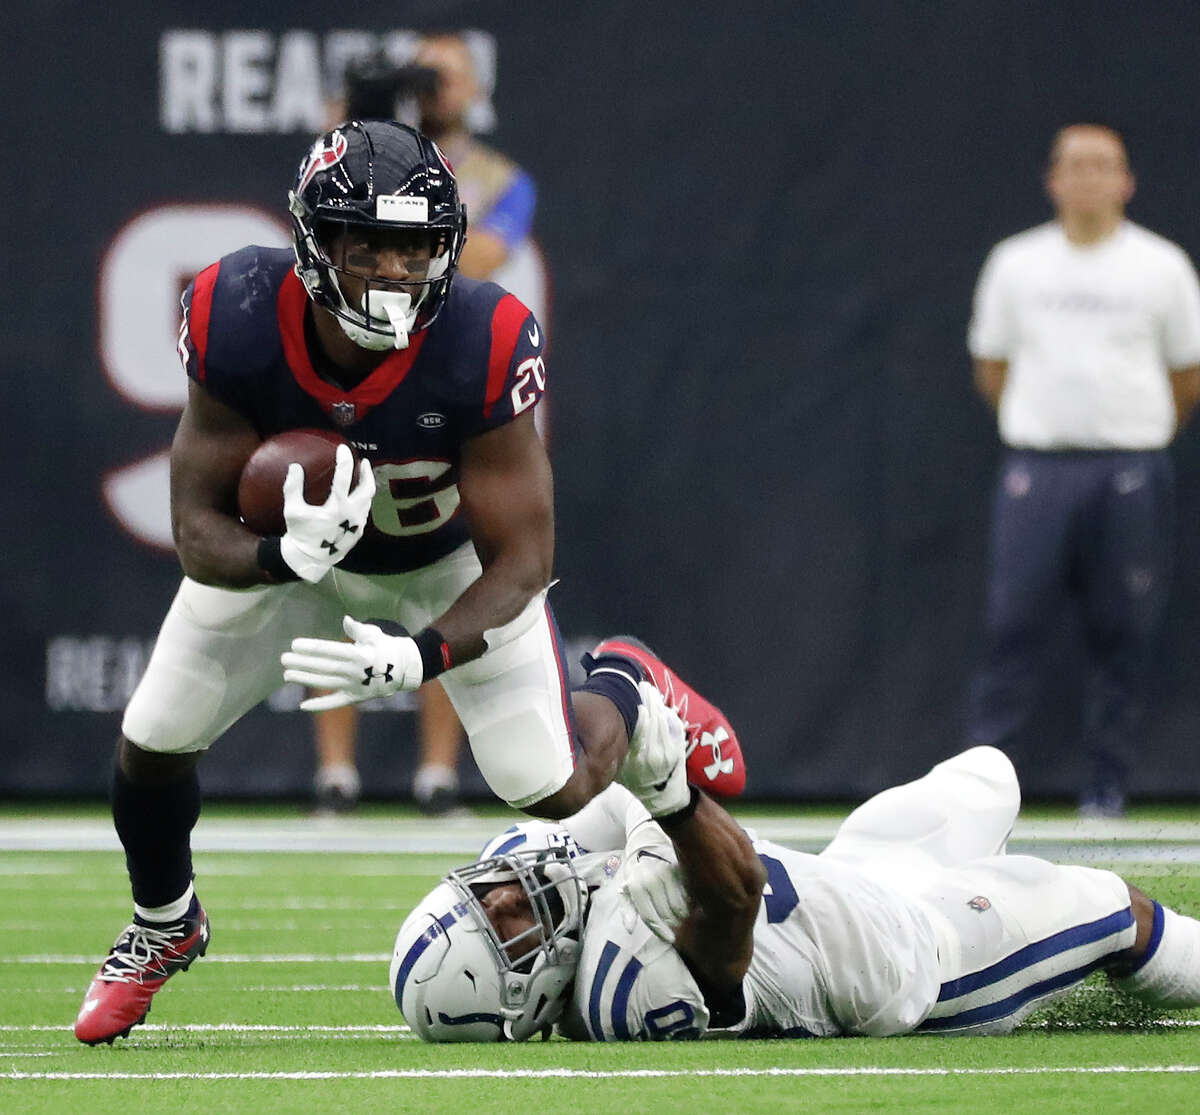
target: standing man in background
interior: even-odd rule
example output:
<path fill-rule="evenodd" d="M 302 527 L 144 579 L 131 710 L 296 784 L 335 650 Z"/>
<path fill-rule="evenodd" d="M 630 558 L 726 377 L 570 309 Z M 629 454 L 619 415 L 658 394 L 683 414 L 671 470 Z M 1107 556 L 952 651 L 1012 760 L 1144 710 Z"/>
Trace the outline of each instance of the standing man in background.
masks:
<path fill-rule="evenodd" d="M 1000 435 L 1007 448 L 995 493 L 983 661 L 970 688 L 968 742 L 1010 748 L 1034 711 L 1050 637 L 1068 600 L 1079 609 L 1088 665 L 1082 732 L 1091 773 L 1079 796 L 1083 816 L 1120 816 L 1143 717 L 1149 652 L 1167 597 L 1173 546 L 1174 477 L 1166 447 L 1191 414 L 1200 393 L 1200 285 L 1186 253 L 1176 245 L 1124 218 L 1135 187 L 1121 136 L 1105 125 L 1077 124 L 1063 128 L 1053 141 L 1046 185 L 1058 219 L 1007 239 L 993 249 L 979 278 L 969 336 L 978 390 L 998 414 Z"/>
<path fill-rule="evenodd" d="M 397 67 L 375 58 L 347 69 L 347 101 L 331 125 L 345 118 L 416 118 L 408 121 L 437 142 L 455 170 L 460 195 L 469 215 L 469 233 L 458 263 L 458 273 L 472 279 L 491 279 L 522 299 L 527 296 L 506 272 L 512 257 L 529 239 L 536 203 L 536 190 L 532 177 L 505 156 L 476 140 L 471 129 L 472 111 L 481 94 L 478 69 L 467 36 L 456 32 L 436 32 L 422 36 L 410 66 Z M 416 695 L 420 755 L 413 785 L 413 799 L 423 811 L 437 816 L 459 804 L 458 763 L 466 735 L 440 683 L 433 680 Z M 350 705 L 314 715 L 318 760 L 315 788 L 319 810 L 338 813 L 354 807 L 360 793 L 360 780 L 354 756 L 358 711 Z"/>

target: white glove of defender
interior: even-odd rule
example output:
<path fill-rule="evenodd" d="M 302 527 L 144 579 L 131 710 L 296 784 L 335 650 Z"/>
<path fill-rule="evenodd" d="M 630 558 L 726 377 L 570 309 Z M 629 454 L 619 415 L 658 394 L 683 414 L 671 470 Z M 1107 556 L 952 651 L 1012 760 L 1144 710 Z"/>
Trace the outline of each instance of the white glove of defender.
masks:
<path fill-rule="evenodd" d="M 290 464 L 283 484 L 285 532 L 280 541 L 280 552 L 284 561 L 302 579 L 311 583 L 319 582 L 332 566 L 338 563 L 362 536 L 375 491 L 375 479 L 368 460 L 360 461 L 358 485 L 351 491 L 350 486 L 353 470 L 353 459 L 349 446 L 339 445 L 336 451 L 336 463 L 329 496 L 322 505 L 310 504 L 304 500 L 304 468 L 298 463 Z"/>
<path fill-rule="evenodd" d="M 686 778 L 686 730 L 678 714 L 667 706 L 662 696 L 653 684 L 644 680 L 638 684 L 641 705 L 627 755 L 618 774 L 618 780 L 640 799 L 652 816 L 657 817 L 683 809 L 690 803 L 690 792 Z"/>
<path fill-rule="evenodd" d="M 307 711 L 320 711 L 352 704 L 369 699 L 388 696 L 400 690 L 416 690 L 423 681 L 423 666 L 417 643 L 410 637 L 386 635 L 377 625 L 359 623 L 347 615 L 343 621 L 344 632 L 353 642 L 306 638 L 294 638 L 291 650 L 281 654 L 285 680 L 314 688 L 336 691 L 301 701 L 301 708 Z"/>
<path fill-rule="evenodd" d="M 659 938 L 670 944 L 674 943 L 677 928 L 689 913 L 689 898 L 670 844 L 656 825 L 642 825 L 630 842 L 621 871 L 621 892 L 632 904 L 638 915 Z"/>

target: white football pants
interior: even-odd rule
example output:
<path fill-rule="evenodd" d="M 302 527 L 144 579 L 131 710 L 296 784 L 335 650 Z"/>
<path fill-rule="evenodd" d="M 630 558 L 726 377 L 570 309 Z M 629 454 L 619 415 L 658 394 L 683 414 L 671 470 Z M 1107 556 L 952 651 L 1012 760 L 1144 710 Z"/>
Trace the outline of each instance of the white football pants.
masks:
<path fill-rule="evenodd" d="M 361 575 L 333 569 L 317 586 L 301 582 L 236 591 L 202 585 L 185 577 L 164 621 L 148 667 L 125 712 L 121 731 L 135 745 L 156 753 L 204 751 L 222 733 L 283 683 L 280 655 L 297 636 L 343 639 L 342 618 L 346 613 L 362 621 L 384 619 L 399 623 L 414 634 L 444 612 L 482 572 L 474 551 L 468 544 L 428 567 L 398 575 Z M 522 635 L 439 677 L 468 734 L 473 756 L 490 788 L 507 803 L 522 809 L 558 791 L 570 777 L 574 765 L 566 662 L 545 597 L 535 600 L 536 618 Z"/>
<path fill-rule="evenodd" d="M 837 858 L 924 905 L 937 934 L 941 985 L 938 999 L 919 1028 L 923 1032 L 974 1034 L 1010 1032 L 1028 1014 L 1067 992 L 1135 940 L 1136 931 L 1127 884 L 1111 872 L 1075 866 L 1059 866 L 1034 857 L 1003 854 L 1019 808 L 1020 792 L 1013 766 L 1000 750 L 978 746 L 938 765 L 922 778 L 882 792 L 852 812 L 822 855 Z"/>

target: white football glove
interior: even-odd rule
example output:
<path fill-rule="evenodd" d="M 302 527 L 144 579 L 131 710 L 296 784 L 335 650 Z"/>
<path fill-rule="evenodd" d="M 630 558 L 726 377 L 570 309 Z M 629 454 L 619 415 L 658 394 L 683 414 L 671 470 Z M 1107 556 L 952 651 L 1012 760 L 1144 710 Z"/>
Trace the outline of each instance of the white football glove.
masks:
<path fill-rule="evenodd" d="M 370 510 L 375 490 L 375 480 L 369 461 L 364 459 L 360 462 L 358 483 L 352 492 L 350 486 L 353 470 L 353 459 L 349 446 L 339 445 L 336 451 L 336 463 L 330 494 L 323 504 L 309 504 L 304 499 L 304 468 L 298 463 L 290 464 L 283 484 L 285 532 L 280 541 L 280 553 L 287 565 L 302 579 L 311 583 L 319 582 L 332 566 L 338 563 L 361 538 Z"/>
<path fill-rule="evenodd" d="M 638 684 L 641 703 L 635 728 L 630 740 L 628 752 L 617 777 L 641 801 L 652 816 L 659 817 L 682 809 L 690 803 L 690 792 L 686 777 L 686 732 L 683 722 L 675 711 L 667 706 L 662 696 L 653 684 L 644 680 Z"/>
<path fill-rule="evenodd" d="M 621 892 L 631 902 L 639 917 L 661 939 L 673 945 L 677 928 L 689 913 L 689 898 L 671 846 L 656 825 L 642 825 L 631 841 L 621 871 Z"/>
<path fill-rule="evenodd" d="M 308 698 L 300 704 L 305 711 L 320 711 L 352 704 L 369 699 L 388 696 L 400 690 L 416 690 L 423 680 L 423 663 L 416 643 L 411 637 L 386 635 L 377 625 L 359 623 L 347 615 L 343 622 L 344 631 L 353 642 L 306 638 L 294 638 L 291 650 L 281 654 L 285 680 L 313 688 L 336 690 L 331 693 Z"/>

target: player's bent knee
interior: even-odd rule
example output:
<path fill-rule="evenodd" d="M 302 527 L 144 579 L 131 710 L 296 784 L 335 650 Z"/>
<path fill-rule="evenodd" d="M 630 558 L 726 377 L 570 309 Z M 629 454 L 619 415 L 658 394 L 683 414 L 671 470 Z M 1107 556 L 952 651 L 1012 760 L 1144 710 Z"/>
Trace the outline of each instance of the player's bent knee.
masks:
<path fill-rule="evenodd" d="M 537 709 L 524 708 L 471 731 L 470 743 L 476 763 L 491 790 L 515 808 L 523 809 L 556 793 L 570 778 L 573 768 L 569 737 Z"/>
<path fill-rule="evenodd" d="M 144 751 L 163 753 L 179 753 L 205 750 L 221 729 L 216 726 L 225 692 L 224 675 L 210 661 L 201 665 L 210 668 L 207 673 L 170 664 L 160 664 L 143 679 L 127 706 L 122 722 L 122 735 Z"/>
<path fill-rule="evenodd" d="M 981 745 L 966 750 L 938 765 L 942 768 L 953 769 L 980 779 L 989 783 L 999 790 L 1010 791 L 1019 798 L 1019 783 L 1015 769 L 1011 761 L 1005 753 L 999 749 L 991 746 Z"/>

